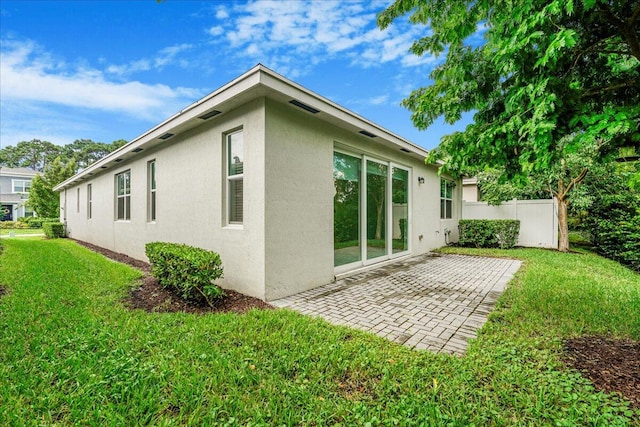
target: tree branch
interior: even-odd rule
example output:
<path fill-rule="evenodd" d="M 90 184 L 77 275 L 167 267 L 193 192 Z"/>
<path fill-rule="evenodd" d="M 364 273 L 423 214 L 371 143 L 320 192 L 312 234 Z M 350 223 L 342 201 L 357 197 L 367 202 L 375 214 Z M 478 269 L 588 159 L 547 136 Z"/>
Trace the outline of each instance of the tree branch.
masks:
<path fill-rule="evenodd" d="M 586 176 L 588 172 L 588 168 L 584 168 L 579 175 L 575 178 L 571 180 L 564 193 L 565 195 L 576 185 L 583 181 Z"/>
<path fill-rule="evenodd" d="M 605 87 L 586 91 L 579 97 L 584 98 L 601 94 L 603 93 L 620 89 L 627 87 L 632 87 L 636 84 L 637 80 L 633 79 L 624 83 L 620 83 L 618 84 Z"/>
<path fill-rule="evenodd" d="M 640 38 L 637 31 L 634 27 L 634 22 L 640 12 L 640 8 L 636 9 L 629 20 L 625 21 L 616 16 L 607 5 L 600 3 L 599 8 L 601 13 L 608 22 L 616 26 L 619 30 L 620 34 L 629 46 L 633 56 L 640 60 Z"/>

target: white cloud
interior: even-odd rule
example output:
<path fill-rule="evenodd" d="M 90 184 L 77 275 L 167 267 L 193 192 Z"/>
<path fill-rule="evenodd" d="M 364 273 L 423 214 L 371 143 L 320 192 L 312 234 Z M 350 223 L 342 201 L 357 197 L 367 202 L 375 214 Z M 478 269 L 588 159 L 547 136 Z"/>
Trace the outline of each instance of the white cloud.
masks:
<path fill-rule="evenodd" d="M 316 64 L 338 56 L 349 58 L 352 64 L 367 68 L 396 60 L 401 67 L 412 67 L 432 64 L 433 58 L 427 57 L 419 58 L 408 51 L 412 41 L 426 34 L 427 27 L 411 24 L 405 19 L 401 19 L 382 32 L 376 25 L 376 15 L 389 5 L 389 1 L 375 2 L 338 1 L 334 0 L 314 1 L 310 0 L 285 2 L 279 1 L 261 0 L 235 6 L 225 21 L 209 29 L 208 33 L 217 39 L 213 43 L 222 43 L 224 39 L 236 53 L 236 58 L 241 64 L 238 68 L 244 68 L 259 62 L 285 73 L 277 64 L 289 63 L 288 70 L 300 74 L 306 72 L 311 64 Z"/>
<path fill-rule="evenodd" d="M 216 37 L 214 36 L 218 36 L 224 33 L 224 29 L 222 26 L 218 25 L 210 28 L 207 32 L 210 35 Z"/>
<path fill-rule="evenodd" d="M 229 17 L 229 14 L 224 6 L 220 6 L 216 9 L 216 13 L 215 15 L 217 19 L 225 19 Z"/>
<path fill-rule="evenodd" d="M 28 130 L 33 117 L 26 114 L 18 114 L 17 111 L 36 111 L 38 116 L 37 123 L 64 123 L 70 130 L 59 129 L 50 133 L 70 132 L 77 128 L 76 117 L 92 111 L 111 112 L 123 116 L 131 116 L 141 119 L 155 122 L 175 112 L 181 107 L 202 95 L 199 90 L 181 87 L 173 88 L 166 85 L 156 84 L 150 85 L 138 81 L 116 82 L 108 80 L 102 71 L 87 67 L 81 68 L 69 66 L 63 61 L 56 59 L 33 42 L 27 41 L 2 40 L 2 47 L 0 51 L 0 93 L 2 93 L 2 110 L 3 114 L 2 135 L 3 140 L 12 134 L 18 137 L 21 131 Z M 163 52 L 168 58 L 186 47 L 178 46 Z M 61 108 L 70 112 L 62 118 L 57 116 Z M 140 63 L 135 66 L 142 68 L 147 65 Z M 10 115 L 10 121 L 4 114 Z"/>
<path fill-rule="evenodd" d="M 373 105 L 382 105 L 387 103 L 389 99 L 389 96 L 387 95 L 380 95 L 382 96 L 375 97 L 368 100 L 368 104 Z"/>
<path fill-rule="evenodd" d="M 128 75 L 138 72 L 147 71 L 154 69 L 160 70 L 169 65 L 175 64 L 183 68 L 189 66 L 189 61 L 182 59 L 177 59 L 178 55 L 193 48 L 193 45 L 184 43 L 179 45 L 169 46 L 162 49 L 152 58 L 148 58 L 131 61 L 127 64 L 115 65 L 110 65 L 105 69 L 108 73 L 121 76 Z"/>

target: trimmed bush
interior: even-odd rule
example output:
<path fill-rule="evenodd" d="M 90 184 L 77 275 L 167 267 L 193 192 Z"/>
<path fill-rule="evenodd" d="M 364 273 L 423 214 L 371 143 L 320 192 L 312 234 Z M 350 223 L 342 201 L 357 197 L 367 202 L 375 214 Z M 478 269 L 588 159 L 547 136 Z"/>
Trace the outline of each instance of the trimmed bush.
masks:
<path fill-rule="evenodd" d="M 42 228 L 45 236 L 51 239 L 56 238 L 61 238 L 65 237 L 65 227 L 63 223 L 57 222 L 46 222 L 42 224 Z"/>
<path fill-rule="evenodd" d="M 640 215 L 636 215 L 635 217 L 614 219 L 610 218 L 594 218 L 591 220 L 592 224 L 591 233 L 593 243 L 597 252 L 606 257 L 617 261 L 640 273 Z"/>
<path fill-rule="evenodd" d="M 28 228 L 27 224 L 24 223 L 19 221 L 1 221 L 0 224 L 0 229 L 24 229 Z"/>
<path fill-rule="evenodd" d="M 28 225 L 29 228 L 35 229 L 42 228 L 43 224 L 48 222 L 55 223 L 59 223 L 59 218 L 34 217 L 27 217 L 29 218 L 25 218 L 24 222 Z"/>
<path fill-rule="evenodd" d="M 223 297 L 224 293 L 221 288 L 214 284 L 214 280 L 223 277 L 223 268 L 219 254 L 199 248 L 181 244 L 161 242 L 152 242 L 145 245 L 146 254 L 151 264 L 153 276 L 157 278 L 162 287 L 175 289 L 185 300 L 196 300 L 204 298 L 210 306 L 215 299 Z"/>
<path fill-rule="evenodd" d="M 493 248 L 498 247 L 504 249 L 513 248 L 516 244 L 518 239 L 520 224 L 520 220 L 459 220 L 459 245 L 464 246 L 483 248 Z"/>

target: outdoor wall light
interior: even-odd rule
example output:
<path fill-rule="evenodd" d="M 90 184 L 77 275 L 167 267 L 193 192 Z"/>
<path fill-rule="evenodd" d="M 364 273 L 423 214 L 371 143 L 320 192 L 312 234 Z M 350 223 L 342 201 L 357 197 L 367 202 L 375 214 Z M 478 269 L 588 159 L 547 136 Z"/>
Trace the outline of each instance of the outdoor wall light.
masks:
<path fill-rule="evenodd" d="M 425 178 L 423 177 L 418 177 L 418 183 L 420 184 L 424 184 L 425 182 Z"/>

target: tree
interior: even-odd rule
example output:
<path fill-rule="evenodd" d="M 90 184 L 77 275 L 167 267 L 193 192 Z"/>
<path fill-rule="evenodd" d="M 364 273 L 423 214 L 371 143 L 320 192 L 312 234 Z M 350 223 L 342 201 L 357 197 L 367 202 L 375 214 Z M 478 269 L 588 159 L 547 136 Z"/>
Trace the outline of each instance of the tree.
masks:
<path fill-rule="evenodd" d="M 558 216 L 560 229 L 559 250 L 565 251 L 569 249 L 567 211 L 572 192 L 586 177 L 591 167 L 616 152 L 619 147 L 640 143 L 640 42 L 638 27 L 640 20 L 640 3 L 636 0 L 523 0 L 511 2 L 435 0 L 397 0 L 379 16 L 378 23 L 383 29 L 399 17 L 409 13 L 411 22 L 430 26 L 431 34 L 414 42 L 411 49 L 414 54 L 446 54 L 446 60 L 431 72 L 432 85 L 415 90 L 402 104 L 411 110 L 413 125 L 424 130 L 442 115 L 449 124 L 458 121 L 464 112 L 474 112 L 474 122 L 463 131 L 443 137 L 440 146 L 430 153 L 428 161 L 443 160 L 442 170 L 454 174 L 475 174 L 490 168 L 501 171 L 499 181 L 522 185 L 533 178 L 543 179 L 549 190 L 558 200 Z M 485 29 L 483 43 L 476 42 L 479 29 Z"/>
<path fill-rule="evenodd" d="M 47 141 L 42 141 L 38 139 L 20 142 L 15 146 L 8 146 L 0 150 L 0 165 L 10 167 L 27 167 L 42 172 L 48 164 L 52 162 L 59 155 L 64 163 L 76 158 L 76 167 L 80 170 L 86 167 L 127 143 L 127 141 L 121 139 L 108 143 L 96 142 L 89 139 L 79 139 L 70 144 L 59 146 Z"/>
<path fill-rule="evenodd" d="M 61 154 L 61 147 L 54 144 L 48 141 L 42 141 L 38 139 L 20 142 L 15 146 L 8 146 L 0 150 L 0 164 L 9 167 L 23 167 L 32 169 L 41 172 L 45 169 L 46 165 L 53 161 L 55 158 Z"/>
<path fill-rule="evenodd" d="M 68 159 L 75 158 L 77 167 L 79 170 L 84 169 L 91 164 L 105 156 L 126 143 L 126 140 L 119 140 L 115 141 L 110 144 L 95 141 L 88 139 L 77 139 L 73 143 L 65 145 L 62 150 L 64 157 Z"/>
<path fill-rule="evenodd" d="M 64 163 L 58 156 L 51 164 L 46 167 L 42 175 L 37 175 L 33 180 L 29 194 L 28 205 L 32 207 L 39 216 L 52 218 L 60 216 L 60 194 L 52 190 L 55 186 L 74 175 L 76 170 L 75 160 L 71 160 Z"/>

